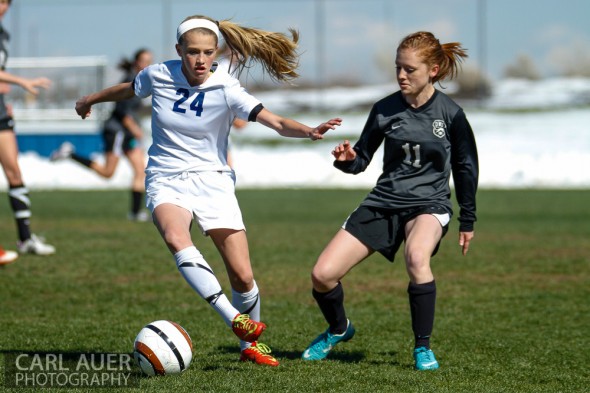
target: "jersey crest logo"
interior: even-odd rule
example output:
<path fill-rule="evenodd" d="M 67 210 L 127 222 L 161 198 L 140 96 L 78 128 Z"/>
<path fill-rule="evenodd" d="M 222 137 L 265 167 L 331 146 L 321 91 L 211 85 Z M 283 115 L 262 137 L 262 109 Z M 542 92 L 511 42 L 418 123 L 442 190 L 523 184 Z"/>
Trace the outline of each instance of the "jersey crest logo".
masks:
<path fill-rule="evenodd" d="M 435 120 L 432 125 L 433 127 L 433 134 L 439 138 L 443 138 L 446 134 L 446 125 L 444 121 L 442 120 Z"/>

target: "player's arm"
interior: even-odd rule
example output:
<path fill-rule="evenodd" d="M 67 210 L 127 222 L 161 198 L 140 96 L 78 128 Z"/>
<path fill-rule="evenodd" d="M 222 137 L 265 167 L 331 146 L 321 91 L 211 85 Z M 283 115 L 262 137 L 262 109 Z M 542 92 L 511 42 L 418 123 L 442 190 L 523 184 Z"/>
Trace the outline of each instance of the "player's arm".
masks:
<path fill-rule="evenodd" d="M 359 139 L 353 148 L 348 141 L 338 145 L 331 153 L 335 158 L 333 165 L 336 168 L 346 173 L 355 174 L 363 172 L 370 163 L 375 152 L 384 139 L 384 135 L 379 126 L 377 119 L 377 109 L 373 106 Z"/>
<path fill-rule="evenodd" d="M 474 236 L 474 223 L 476 220 L 476 195 L 478 183 L 478 160 L 477 149 L 472 129 L 463 112 L 462 111 L 457 114 L 453 120 L 451 128 L 451 163 L 456 192 L 456 196 L 460 209 L 459 220 L 460 224 L 459 231 L 459 244 L 462 249 L 462 254 L 465 255 L 469 249 L 470 243 Z"/>
<path fill-rule="evenodd" d="M 23 78 L 12 74 L 5 71 L 0 71 L 0 82 L 2 82 L 21 86 L 25 90 L 30 93 L 34 95 L 38 95 L 38 88 L 43 88 L 45 89 L 51 86 L 51 81 L 47 78 L 43 77 L 33 78 Z"/>
<path fill-rule="evenodd" d="M 119 101 L 131 98 L 135 95 L 131 82 L 118 84 L 81 98 L 76 103 L 75 109 L 78 115 L 83 119 L 87 118 L 91 113 L 91 107 L 96 104 L 106 102 Z"/>
<path fill-rule="evenodd" d="M 263 108 L 256 117 L 256 121 L 278 132 L 282 136 L 296 138 L 309 138 L 313 140 L 323 139 L 323 134 L 330 130 L 333 130 L 337 126 L 341 125 L 342 119 L 338 118 L 331 119 L 326 122 L 321 124 L 314 128 L 309 127 L 292 119 L 281 117 Z"/>

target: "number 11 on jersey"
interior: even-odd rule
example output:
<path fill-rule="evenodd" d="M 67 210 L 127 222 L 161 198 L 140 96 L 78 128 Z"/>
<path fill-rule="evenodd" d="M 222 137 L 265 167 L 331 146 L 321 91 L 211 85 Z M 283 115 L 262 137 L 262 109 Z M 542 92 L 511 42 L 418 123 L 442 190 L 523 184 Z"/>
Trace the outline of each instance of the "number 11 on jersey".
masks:
<path fill-rule="evenodd" d="M 411 147 L 409 143 L 405 143 L 407 144 L 402 145 L 402 147 L 406 155 L 404 160 L 403 162 L 416 168 L 421 168 L 420 161 L 420 146 L 421 145 L 417 144 L 412 147 Z M 412 152 L 414 153 L 414 157 L 415 157 L 414 161 L 412 161 Z"/>

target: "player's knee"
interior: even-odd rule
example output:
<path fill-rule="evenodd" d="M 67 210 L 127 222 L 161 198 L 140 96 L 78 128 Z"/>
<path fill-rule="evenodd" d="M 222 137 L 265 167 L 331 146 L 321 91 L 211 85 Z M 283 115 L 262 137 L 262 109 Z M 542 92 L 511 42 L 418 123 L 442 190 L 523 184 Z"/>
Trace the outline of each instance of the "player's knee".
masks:
<path fill-rule="evenodd" d="M 19 168 L 4 168 L 5 175 L 9 185 L 18 185 L 23 183 L 23 182 L 20 170 L 17 169 Z"/>
<path fill-rule="evenodd" d="M 411 278 L 418 280 L 423 277 L 430 276 L 432 275 L 430 265 L 430 255 L 421 251 L 417 251 L 406 254 L 406 264 L 407 270 Z"/>
<path fill-rule="evenodd" d="M 114 168 L 113 170 L 107 169 L 101 173 L 102 177 L 108 179 L 112 178 L 115 172 Z"/>
<path fill-rule="evenodd" d="M 311 277 L 312 283 L 314 288 L 319 289 L 332 287 L 330 285 L 339 280 L 335 278 L 332 275 L 329 270 L 321 266 L 316 265 L 312 271 Z"/>
<path fill-rule="evenodd" d="M 231 275 L 230 279 L 232 288 L 239 292 L 247 292 L 254 287 L 254 278 L 252 272 L 244 272 L 242 273 L 236 273 Z"/>
<path fill-rule="evenodd" d="M 179 251 L 191 245 L 192 241 L 190 238 L 190 233 L 188 237 L 183 231 L 177 230 L 166 230 L 162 235 L 164 241 L 170 250 L 174 253 Z"/>
<path fill-rule="evenodd" d="M 431 253 L 424 249 L 419 247 L 412 247 L 407 249 L 406 248 L 405 257 L 406 261 L 406 265 L 410 268 L 421 270 L 425 267 L 429 266 Z"/>

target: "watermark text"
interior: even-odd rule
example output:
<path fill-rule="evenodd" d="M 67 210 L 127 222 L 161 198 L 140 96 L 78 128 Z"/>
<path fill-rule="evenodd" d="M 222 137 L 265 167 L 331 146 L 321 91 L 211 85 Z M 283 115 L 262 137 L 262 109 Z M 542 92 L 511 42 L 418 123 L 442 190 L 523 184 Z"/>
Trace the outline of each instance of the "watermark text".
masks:
<path fill-rule="evenodd" d="M 38 388 L 64 388 L 87 387 L 91 388 L 112 387 L 139 387 L 139 381 L 140 375 L 134 361 L 132 354 L 122 353 L 8 353 L 4 353 L 5 371 L 5 387 Z"/>

